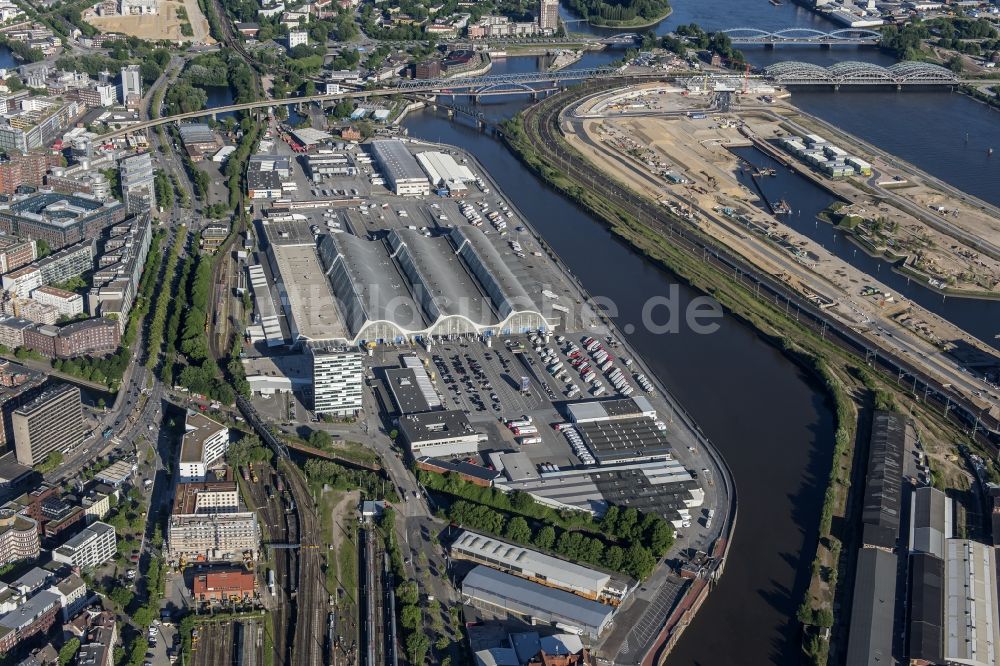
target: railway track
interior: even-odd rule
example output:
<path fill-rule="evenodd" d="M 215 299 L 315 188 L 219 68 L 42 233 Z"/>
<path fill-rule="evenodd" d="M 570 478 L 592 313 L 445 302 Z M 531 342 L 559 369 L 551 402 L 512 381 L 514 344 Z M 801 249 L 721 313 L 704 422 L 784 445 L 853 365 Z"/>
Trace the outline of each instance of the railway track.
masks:
<path fill-rule="evenodd" d="M 275 593 L 278 603 L 272 614 L 273 655 L 272 662 L 276 666 L 289 666 L 293 663 L 291 659 L 290 628 L 294 621 L 291 597 L 295 571 L 294 550 L 276 549 L 272 552 L 275 577 Z M 289 543 L 290 532 L 287 517 L 284 511 L 279 509 L 267 495 L 264 488 L 269 482 L 273 472 L 270 467 L 257 466 L 258 483 L 251 480 L 247 482 L 251 497 L 267 532 L 265 543 Z"/>
<path fill-rule="evenodd" d="M 524 128 L 531 144 L 547 162 L 580 183 L 590 183 L 593 191 L 667 238 L 676 247 L 731 276 L 755 297 L 782 307 L 801 324 L 843 350 L 865 359 L 866 364 L 912 383 L 912 393 L 939 407 L 947 419 L 967 431 L 976 430 L 977 438 L 997 451 L 1000 446 L 1000 421 L 984 414 L 966 399 L 906 360 L 883 348 L 879 348 L 859 334 L 844 327 L 824 311 L 775 278 L 759 270 L 741 257 L 702 236 L 683 220 L 671 216 L 667 210 L 654 202 L 629 191 L 597 170 L 581 156 L 565 146 L 559 121 L 562 110 L 575 101 L 600 90 L 625 85 L 627 81 L 593 84 L 555 96 L 529 108 L 524 114 Z"/>

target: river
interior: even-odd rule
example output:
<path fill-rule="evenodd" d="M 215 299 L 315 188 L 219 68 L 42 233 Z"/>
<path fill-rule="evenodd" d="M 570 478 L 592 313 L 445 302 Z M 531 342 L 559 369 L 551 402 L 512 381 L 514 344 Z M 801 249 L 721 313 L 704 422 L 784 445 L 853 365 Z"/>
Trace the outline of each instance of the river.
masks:
<path fill-rule="evenodd" d="M 794 615 L 808 583 L 819 515 L 832 449 L 834 418 L 820 388 L 796 366 L 738 322 L 727 316 L 718 332 L 711 335 L 678 334 L 658 337 L 639 327 L 628 338 L 668 388 L 692 414 L 732 467 L 738 491 L 739 521 L 726 573 L 668 660 L 668 664 L 711 666 L 799 663 L 799 635 Z M 1000 162 L 985 159 L 985 146 L 1000 146 L 1000 126 L 994 113 L 962 96 L 946 93 L 826 92 L 796 93 L 793 99 L 806 110 L 989 202 L 1000 204 Z M 618 326 L 638 322 L 642 305 L 650 296 L 667 294 L 677 279 L 653 266 L 608 233 L 596 219 L 548 189 L 522 167 L 496 140 L 428 110 L 411 115 L 405 123 L 411 135 L 460 146 L 476 156 L 591 293 L 609 298 L 618 306 Z M 1000 318 L 978 301 L 941 297 L 886 269 L 841 238 L 834 241 L 834 231 L 811 217 L 831 201 L 828 195 L 805 188 L 803 179 L 784 174 L 769 185 L 788 195 L 802 214 L 793 223 L 834 248 L 840 243 L 845 258 L 863 263 L 896 289 L 985 337 Z M 772 31 L 790 26 L 834 30 L 835 25 L 790 2 L 776 8 L 763 0 L 675 0 L 673 14 L 654 29 L 660 35 L 683 23 L 697 22 L 708 30 L 749 26 Z M 874 49 L 849 47 L 826 50 L 787 48 L 745 50 L 755 65 L 793 59 L 825 64 L 845 60 L 863 60 L 887 66 L 894 60 Z M 525 105 L 526 98 L 487 101 L 480 108 L 491 119 L 507 118 Z M 546 65 L 539 57 L 496 60 L 492 73 L 535 70 Z M 600 66 L 620 57 L 621 52 L 588 53 L 574 67 Z M 573 24 L 573 31 L 598 32 L 584 24 Z M 695 294 L 681 287 L 683 303 Z M 934 139 L 927 137 L 925 128 L 935 126 Z M 965 145 L 964 131 L 976 138 Z"/>

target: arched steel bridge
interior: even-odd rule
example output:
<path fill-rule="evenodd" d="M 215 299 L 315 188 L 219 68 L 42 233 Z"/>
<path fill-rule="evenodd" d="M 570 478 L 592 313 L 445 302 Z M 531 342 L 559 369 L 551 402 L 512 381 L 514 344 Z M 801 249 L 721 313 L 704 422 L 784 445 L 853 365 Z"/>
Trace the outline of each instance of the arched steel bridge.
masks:
<path fill-rule="evenodd" d="M 753 28 L 741 27 L 722 31 L 734 45 L 819 45 L 823 46 L 850 45 L 860 46 L 869 45 L 878 45 L 881 39 L 880 33 L 872 30 L 854 28 L 842 29 L 826 32 L 809 28 L 789 28 L 773 32 Z"/>
<path fill-rule="evenodd" d="M 865 62 L 847 61 L 824 67 L 809 63 L 792 61 L 773 64 L 765 68 L 766 76 L 779 85 L 790 86 L 896 86 L 918 86 L 956 85 L 962 82 L 954 72 L 938 65 L 913 61 L 900 62 L 888 67 L 884 67 Z"/>

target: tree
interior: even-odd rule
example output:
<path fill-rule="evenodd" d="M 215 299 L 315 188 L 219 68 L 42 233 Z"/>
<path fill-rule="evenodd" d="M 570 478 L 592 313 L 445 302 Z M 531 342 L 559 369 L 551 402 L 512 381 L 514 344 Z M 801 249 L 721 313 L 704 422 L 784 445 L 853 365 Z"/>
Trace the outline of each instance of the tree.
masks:
<path fill-rule="evenodd" d="M 625 551 L 621 547 L 616 545 L 607 549 L 604 554 L 604 567 L 611 570 L 620 571 L 623 565 L 625 556 Z"/>
<path fill-rule="evenodd" d="M 132 592 L 126 588 L 122 587 L 115 587 L 108 596 L 122 611 L 129 606 L 134 596 Z"/>
<path fill-rule="evenodd" d="M 329 433 L 323 430 L 316 429 L 310 433 L 308 441 L 311 446 L 320 449 L 328 449 L 332 444 L 332 438 Z"/>
<path fill-rule="evenodd" d="M 37 239 L 36 242 L 37 255 L 39 259 L 47 256 L 51 253 L 51 249 L 47 241 L 43 239 Z"/>
<path fill-rule="evenodd" d="M 524 518 L 518 516 L 513 518 L 508 522 L 505 533 L 507 539 L 516 543 L 530 543 L 532 534 L 531 529 Z"/>
<path fill-rule="evenodd" d="M 672 526 L 661 518 L 653 525 L 648 534 L 647 541 L 650 549 L 655 556 L 659 557 L 666 553 L 674 543 L 674 532 Z"/>
<path fill-rule="evenodd" d="M 404 628 L 414 631 L 419 627 L 422 621 L 422 613 L 420 607 L 414 604 L 403 606 L 401 614 L 401 623 Z"/>
<path fill-rule="evenodd" d="M 608 536 L 614 536 L 616 533 L 616 529 L 620 511 L 616 505 L 610 505 L 601 521 L 600 526 L 604 534 Z"/>
<path fill-rule="evenodd" d="M 58 653 L 58 662 L 60 666 L 66 666 L 73 661 L 80 647 L 80 643 L 79 639 L 74 637 L 65 643 Z"/>
<path fill-rule="evenodd" d="M 537 548 L 544 550 L 551 550 L 556 539 L 554 527 L 546 525 L 540 529 L 534 538 L 534 543 Z"/>
<path fill-rule="evenodd" d="M 410 663 L 415 666 L 423 664 L 430 646 L 430 641 L 425 633 L 414 631 L 408 637 L 406 641 L 406 652 Z"/>
<path fill-rule="evenodd" d="M 638 522 L 638 512 L 634 507 L 630 507 L 621 513 L 617 523 L 615 532 L 621 539 L 628 539 L 632 538 L 633 530 Z"/>
<path fill-rule="evenodd" d="M 656 562 L 650 551 L 636 542 L 633 542 L 631 546 L 626 550 L 623 568 L 625 572 L 634 577 L 641 580 L 646 578 L 651 574 Z"/>
<path fill-rule="evenodd" d="M 396 595 L 399 602 L 404 608 L 408 606 L 415 605 L 419 599 L 419 593 L 417 585 L 415 581 L 405 581 L 397 586 Z"/>

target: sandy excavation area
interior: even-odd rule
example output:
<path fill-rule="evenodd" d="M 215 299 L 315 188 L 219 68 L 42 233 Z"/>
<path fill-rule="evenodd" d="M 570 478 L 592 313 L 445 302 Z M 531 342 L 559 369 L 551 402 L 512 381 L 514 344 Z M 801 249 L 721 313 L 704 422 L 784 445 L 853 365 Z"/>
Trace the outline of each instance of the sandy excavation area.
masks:
<path fill-rule="evenodd" d="M 190 42 L 202 44 L 210 44 L 216 41 L 210 37 L 208 21 L 202 13 L 196 0 L 159 0 L 159 13 L 155 15 L 133 16 L 107 16 L 85 15 L 85 20 L 103 32 L 110 33 L 120 33 L 148 40 L 157 40 L 164 39 L 177 42 Z M 193 36 L 183 36 L 181 27 L 184 22 L 190 23 L 193 31 Z M 179 8 L 185 8 L 187 19 L 181 19 L 178 15 Z"/>

